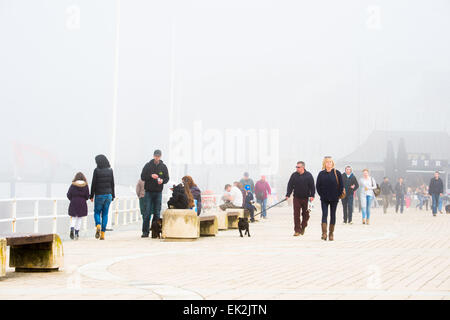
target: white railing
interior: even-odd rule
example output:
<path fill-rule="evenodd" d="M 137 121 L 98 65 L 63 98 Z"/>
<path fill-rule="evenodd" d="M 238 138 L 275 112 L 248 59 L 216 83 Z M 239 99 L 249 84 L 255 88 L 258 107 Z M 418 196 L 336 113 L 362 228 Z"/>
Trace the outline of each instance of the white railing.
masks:
<path fill-rule="evenodd" d="M 66 212 L 58 214 L 58 205 L 62 203 L 68 206 L 69 200 L 66 198 L 17 198 L 13 199 L 0 199 L 0 204 L 8 202 L 11 206 L 10 218 L 0 219 L 0 224 L 7 223 L 11 223 L 11 232 L 16 234 L 18 221 L 33 221 L 33 233 L 39 233 L 39 221 L 46 220 L 51 220 L 52 226 L 52 233 L 57 233 L 57 225 L 60 220 L 70 218 Z M 121 197 L 115 199 L 110 206 L 108 223 L 107 228 L 111 228 L 111 226 L 125 225 L 135 223 L 141 220 L 139 201 L 138 197 Z M 204 211 L 214 210 L 219 205 L 221 195 L 215 194 L 209 195 L 202 195 L 202 202 Z M 33 202 L 33 215 L 24 217 L 17 217 L 17 203 Z M 40 215 L 40 204 L 44 202 L 52 202 L 52 210 L 47 210 L 45 215 Z M 82 227 L 84 231 L 87 230 L 87 218 L 94 215 L 94 211 L 89 211 L 88 216 L 83 219 Z M 163 197 L 164 205 L 167 201 L 168 195 L 164 193 Z M 31 230 L 19 230 L 22 232 L 31 232 Z M 122 219 L 118 218 L 122 213 Z"/>
<path fill-rule="evenodd" d="M 52 233 L 57 233 L 57 225 L 58 219 L 69 218 L 68 214 L 58 214 L 58 203 L 66 202 L 66 204 L 70 201 L 66 198 L 18 198 L 16 199 L 0 199 L 0 203 L 11 203 L 11 217 L 6 219 L 0 219 L 0 223 L 11 223 L 11 232 L 16 233 L 16 227 L 17 221 L 34 221 L 33 233 L 39 232 L 39 220 L 52 219 Z M 137 222 L 141 219 L 139 200 L 137 197 L 125 197 L 123 198 L 117 198 L 111 203 L 110 212 L 112 214 L 108 220 L 108 229 L 113 225 L 119 225 L 119 214 L 123 215 L 122 225 L 125 225 Z M 33 216 L 21 217 L 17 217 L 17 202 L 34 202 Z M 51 214 L 41 215 L 39 213 L 39 204 L 42 202 L 53 202 Z M 87 230 L 87 217 L 83 219 L 83 230 Z M 93 211 L 88 212 L 88 217 L 94 215 Z M 30 230 L 24 230 L 24 232 L 30 232 Z"/>

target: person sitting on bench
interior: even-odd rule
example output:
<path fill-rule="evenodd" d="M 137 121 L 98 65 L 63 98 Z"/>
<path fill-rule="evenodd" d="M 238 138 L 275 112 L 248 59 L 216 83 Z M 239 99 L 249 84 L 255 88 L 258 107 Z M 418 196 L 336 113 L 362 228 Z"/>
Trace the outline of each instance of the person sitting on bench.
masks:
<path fill-rule="evenodd" d="M 243 199 L 242 193 L 240 189 L 238 187 L 227 184 L 225 187 L 225 191 L 226 191 L 222 199 L 224 202 L 223 204 L 219 206 L 221 210 L 225 211 L 228 208 L 235 208 L 242 209 Z"/>

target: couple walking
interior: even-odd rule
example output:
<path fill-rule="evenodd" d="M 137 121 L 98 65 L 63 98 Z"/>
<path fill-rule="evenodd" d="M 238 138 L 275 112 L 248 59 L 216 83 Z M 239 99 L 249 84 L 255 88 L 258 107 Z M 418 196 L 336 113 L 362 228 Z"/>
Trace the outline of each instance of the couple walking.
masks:
<path fill-rule="evenodd" d="M 314 180 L 312 174 L 305 169 L 305 162 L 299 161 L 296 166 L 296 171 L 292 174 L 288 183 L 286 198 L 287 200 L 294 192 L 294 236 L 303 235 L 307 226 L 309 218 L 308 201 L 313 202 L 316 188 L 321 199 L 322 215 L 322 240 L 327 240 L 328 218 L 328 210 L 330 213 L 330 219 L 328 239 L 331 241 L 334 240 L 334 229 L 336 218 L 336 210 L 339 199 L 345 190 L 341 173 L 335 169 L 334 160 L 330 157 L 325 157 L 322 164 L 322 169 L 317 178 L 316 186 L 314 186 Z M 300 211 L 302 218 L 300 220 Z"/>

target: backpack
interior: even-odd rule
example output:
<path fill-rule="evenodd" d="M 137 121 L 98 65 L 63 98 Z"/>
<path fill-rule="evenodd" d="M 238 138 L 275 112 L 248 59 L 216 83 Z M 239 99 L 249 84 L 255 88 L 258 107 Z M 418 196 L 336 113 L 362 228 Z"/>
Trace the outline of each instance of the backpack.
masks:
<path fill-rule="evenodd" d="M 167 201 L 168 208 L 177 209 L 189 209 L 188 206 L 188 199 L 186 193 L 185 195 L 184 186 L 180 184 L 176 186 L 175 185 L 173 186 L 172 195 L 168 202 Z"/>

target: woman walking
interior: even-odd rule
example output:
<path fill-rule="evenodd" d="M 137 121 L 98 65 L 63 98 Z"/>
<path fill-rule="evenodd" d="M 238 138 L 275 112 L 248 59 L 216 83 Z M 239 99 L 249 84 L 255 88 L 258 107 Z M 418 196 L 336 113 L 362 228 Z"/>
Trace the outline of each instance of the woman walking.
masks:
<path fill-rule="evenodd" d="M 78 172 L 75 176 L 69 189 L 67 193 L 67 197 L 70 201 L 68 212 L 71 219 L 70 237 L 73 241 L 73 239 L 78 240 L 79 236 L 79 231 L 81 226 L 82 218 L 87 216 L 88 210 L 86 201 L 89 199 L 89 190 L 86 178 L 82 172 Z"/>
<path fill-rule="evenodd" d="M 370 217 L 370 211 L 372 200 L 376 197 L 373 190 L 377 188 L 376 182 L 374 178 L 369 175 L 369 170 L 364 168 L 363 173 L 363 177 L 361 177 L 360 182 L 361 187 L 360 195 L 362 210 L 362 223 L 368 225 Z"/>
<path fill-rule="evenodd" d="M 94 216 L 96 227 L 95 239 L 105 240 L 105 233 L 108 220 L 108 213 L 109 207 L 115 196 L 115 191 L 113 171 L 105 155 L 97 155 L 95 159 L 97 166 L 93 173 L 90 198 L 93 202 L 95 196 L 94 211 Z"/>
<path fill-rule="evenodd" d="M 201 197 L 201 191 L 198 187 L 194 182 L 192 177 L 190 176 L 184 176 L 182 179 L 183 184 L 188 187 L 191 193 L 194 200 L 196 200 L 197 213 L 198 217 L 201 213 L 202 206 Z"/>
<path fill-rule="evenodd" d="M 334 230 L 336 218 L 336 211 L 339 200 L 344 191 L 343 179 L 340 171 L 335 169 L 335 164 L 332 157 L 325 157 L 322 164 L 322 170 L 317 177 L 316 188 L 321 200 L 322 214 L 322 240 L 327 240 L 327 230 L 328 226 L 327 222 L 328 214 L 328 208 L 330 208 L 330 222 L 328 239 L 333 242 L 334 238 Z"/>

